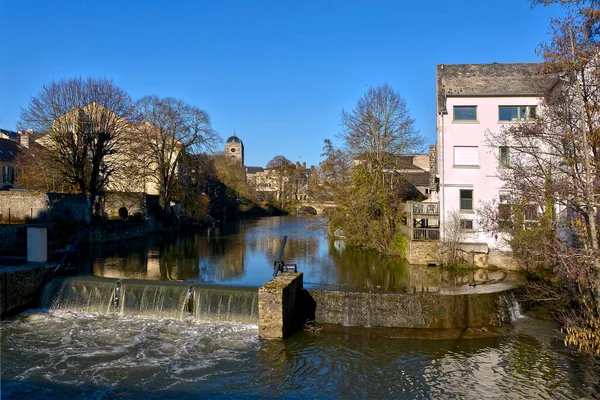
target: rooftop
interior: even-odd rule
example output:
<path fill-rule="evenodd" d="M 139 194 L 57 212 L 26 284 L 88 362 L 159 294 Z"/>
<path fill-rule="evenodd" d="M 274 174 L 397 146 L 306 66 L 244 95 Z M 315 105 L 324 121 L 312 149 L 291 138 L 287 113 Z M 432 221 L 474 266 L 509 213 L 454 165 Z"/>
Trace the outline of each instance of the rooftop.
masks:
<path fill-rule="evenodd" d="M 409 172 L 401 173 L 399 174 L 405 178 L 408 182 L 415 186 L 430 186 L 430 172 L 426 171 L 422 171 L 420 172 Z"/>
<path fill-rule="evenodd" d="M 437 65 L 437 106 L 438 112 L 446 112 L 446 96 L 463 96 L 467 97 L 486 96 L 538 96 L 546 92 L 553 87 L 559 76 L 555 73 L 544 73 L 543 68 L 543 63 L 494 63 L 490 64 L 443 64 Z"/>
<path fill-rule="evenodd" d="M 14 161 L 15 156 L 21 151 L 21 146 L 17 142 L 8 139 L 0 138 L 0 160 L 7 161 Z"/>
<path fill-rule="evenodd" d="M 226 144 L 232 144 L 230 143 L 240 144 L 241 146 L 242 142 L 236 135 L 234 131 L 233 135 L 226 140 Z"/>
<path fill-rule="evenodd" d="M 12 131 L 0 128 L 0 138 L 10 139 L 14 141 L 16 141 L 18 136 L 17 132 Z"/>

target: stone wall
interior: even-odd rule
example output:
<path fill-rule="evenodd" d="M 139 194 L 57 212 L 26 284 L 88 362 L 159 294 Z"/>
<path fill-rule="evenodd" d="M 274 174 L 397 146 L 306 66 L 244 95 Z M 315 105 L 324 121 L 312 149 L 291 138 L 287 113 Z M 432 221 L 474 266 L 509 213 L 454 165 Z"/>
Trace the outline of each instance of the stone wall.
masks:
<path fill-rule="evenodd" d="M 88 239 L 89 243 L 99 243 L 117 241 L 140 237 L 148 235 L 148 226 L 144 221 L 139 223 L 131 223 L 114 225 L 104 226 L 93 226 L 89 228 Z"/>
<path fill-rule="evenodd" d="M 438 241 L 419 241 L 407 240 L 406 252 L 405 257 L 407 261 L 411 264 L 428 264 L 432 263 L 436 264 L 439 262 L 438 255 Z"/>
<path fill-rule="evenodd" d="M 4 255 L 9 254 L 16 252 L 22 251 L 26 246 L 26 227 L 23 225 L 4 225 L 0 225 L 0 255 Z"/>
<path fill-rule="evenodd" d="M 462 294 L 458 295 L 438 294 L 427 294 L 367 293 L 359 292 L 315 290 L 309 290 L 311 297 L 316 301 L 315 322 L 348 326 L 409 328 L 446 329 L 451 329 L 487 326 L 501 326 L 503 322 L 503 314 L 500 307 L 500 303 L 503 292 L 479 294 Z"/>
<path fill-rule="evenodd" d="M 137 213 L 145 213 L 145 193 L 115 193 L 107 193 L 104 200 L 104 212 L 108 218 L 114 219 L 119 218 L 119 209 L 124 206 L 128 211 L 128 215 L 132 216 Z"/>
<path fill-rule="evenodd" d="M 90 222 L 89 208 L 87 196 L 79 194 L 47 193 L 47 196 L 49 200 L 50 208 L 50 216 L 52 221 L 69 220 L 83 222 Z"/>
<path fill-rule="evenodd" d="M 34 264 L 18 267 L 4 267 L 0 269 L 0 314 L 3 317 L 19 312 L 29 307 L 37 306 L 43 286 L 47 279 L 48 275 L 52 271 L 52 267 L 48 267 L 42 264 Z"/>
<path fill-rule="evenodd" d="M 86 221 L 89 217 L 87 211 L 88 205 L 86 196 L 74 194 L 48 193 L 44 193 L 24 191 L 10 191 L 6 192 L 0 192 L 0 221 L 5 222 L 9 222 L 9 213 L 11 223 L 18 223 L 32 220 L 42 222 L 48 222 L 56 220 L 65 220 Z"/>
<path fill-rule="evenodd" d="M 9 222 L 9 214 L 11 223 L 17 223 L 25 221 L 26 219 L 37 218 L 48 220 L 49 216 L 48 212 L 50 208 L 48 197 L 45 193 L 33 192 L 22 192 L 8 191 L 6 192 L 0 192 L 0 221 L 5 222 Z"/>

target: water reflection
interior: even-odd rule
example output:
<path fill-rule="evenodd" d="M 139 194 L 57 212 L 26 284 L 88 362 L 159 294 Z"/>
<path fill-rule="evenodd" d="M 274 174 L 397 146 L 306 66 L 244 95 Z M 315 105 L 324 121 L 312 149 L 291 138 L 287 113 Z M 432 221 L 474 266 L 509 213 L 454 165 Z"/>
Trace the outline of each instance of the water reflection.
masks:
<path fill-rule="evenodd" d="M 482 270 L 451 272 L 429 267 L 408 265 L 401 258 L 385 256 L 375 252 L 344 246 L 343 242 L 329 239 L 326 233 L 326 219 L 315 217 L 271 217 L 228 224 L 221 227 L 212 227 L 190 234 L 171 234 L 154 236 L 144 239 L 93 246 L 81 256 L 81 273 L 94 275 L 98 277 L 185 281 L 200 283 L 232 284 L 255 287 L 261 286 L 272 277 L 274 260 L 279 252 L 283 236 L 288 235 L 284 256 L 285 262 L 297 264 L 303 274 L 306 288 L 352 290 L 410 292 L 434 292 L 462 287 L 474 282 L 482 283 L 506 278 L 498 273 Z"/>

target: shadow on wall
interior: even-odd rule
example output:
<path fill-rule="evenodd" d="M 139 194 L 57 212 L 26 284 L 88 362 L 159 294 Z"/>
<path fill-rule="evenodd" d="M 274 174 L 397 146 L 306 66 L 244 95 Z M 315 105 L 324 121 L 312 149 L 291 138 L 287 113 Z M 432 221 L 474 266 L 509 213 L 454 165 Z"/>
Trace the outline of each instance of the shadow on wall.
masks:
<path fill-rule="evenodd" d="M 49 222 L 59 220 L 72 220 L 81 222 L 86 221 L 88 205 L 86 196 L 77 194 L 46 193 L 19 191 L 10 192 L 0 192 L 0 222 L 7 223 L 38 222 Z"/>
<path fill-rule="evenodd" d="M 311 322 L 315 321 L 317 304 L 313 297 L 311 295 L 309 291 L 305 289 L 300 289 L 297 295 L 296 302 L 297 306 L 296 313 L 296 324 L 298 330 L 302 330 L 307 322 Z"/>

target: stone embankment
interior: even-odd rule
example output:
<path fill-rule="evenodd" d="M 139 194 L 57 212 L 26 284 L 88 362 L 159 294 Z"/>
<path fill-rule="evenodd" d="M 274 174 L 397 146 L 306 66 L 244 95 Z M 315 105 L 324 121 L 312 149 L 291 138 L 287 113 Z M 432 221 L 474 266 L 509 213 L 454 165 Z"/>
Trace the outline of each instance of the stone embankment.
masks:
<path fill-rule="evenodd" d="M 53 266 L 48 266 L 44 263 L 30 263 L 22 266 L 6 266 L 0 267 L 0 313 L 2 318 L 15 314 L 28 308 L 37 306 L 43 287 L 54 268 Z"/>
<path fill-rule="evenodd" d="M 505 282 L 496 286 L 488 285 L 483 290 L 474 288 L 445 292 L 412 294 L 406 293 L 382 293 L 318 290 L 304 290 L 302 273 L 284 273 L 269 282 L 259 289 L 259 335 L 265 339 L 283 338 L 302 328 L 305 321 L 310 320 L 317 324 L 332 324 L 353 327 L 402 328 L 417 329 L 447 329 L 498 328 L 510 321 L 508 315 L 506 294 L 519 285 Z"/>

